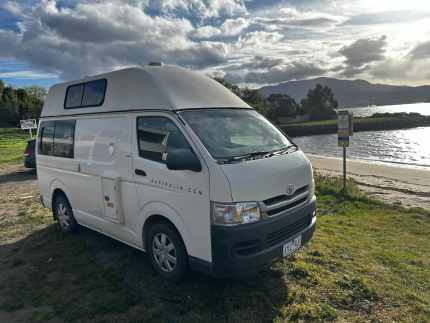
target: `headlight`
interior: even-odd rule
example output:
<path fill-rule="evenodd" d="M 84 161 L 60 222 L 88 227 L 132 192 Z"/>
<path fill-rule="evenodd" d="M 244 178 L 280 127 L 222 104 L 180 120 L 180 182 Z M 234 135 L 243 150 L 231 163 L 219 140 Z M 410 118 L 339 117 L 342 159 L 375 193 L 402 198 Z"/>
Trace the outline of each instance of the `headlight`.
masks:
<path fill-rule="evenodd" d="M 255 222 L 260 220 L 260 210 L 257 202 L 252 202 L 230 203 L 229 204 L 221 203 L 217 203 L 213 202 L 213 218 L 214 224 L 221 225 L 233 225 L 249 223 Z"/>
<path fill-rule="evenodd" d="M 310 187 L 310 195 L 309 193 L 310 198 L 314 198 L 313 197 L 315 194 L 315 182 L 313 178 L 312 179 Z"/>

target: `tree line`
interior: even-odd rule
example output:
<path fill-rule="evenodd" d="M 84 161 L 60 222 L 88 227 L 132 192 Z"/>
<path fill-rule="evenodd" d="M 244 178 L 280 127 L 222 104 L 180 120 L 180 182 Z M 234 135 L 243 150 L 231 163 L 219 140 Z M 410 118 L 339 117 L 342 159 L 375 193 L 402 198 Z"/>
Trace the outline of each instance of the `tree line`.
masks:
<path fill-rule="evenodd" d="M 317 84 L 315 88 L 309 90 L 307 96 L 298 103 L 292 98 L 286 94 L 276 93 L 269 96 L 265 97 L 257 90 L 246 88 L 241 88 L 221 78 L 213 78 L 229 89 L 247 103 L 258 110 L 261 113 L 273 121 L 280 122 L 283 118 L 288 119 L 293 119 L 299 116 L 305 116 L 310 120 L 324 120 L 336 118 L 336 113 L 334 109 L 338 108 L 338 103 L 332 91 L 329 87 Z"/>
<path fill-rule="evenodd" d="M 275 122 L 282 122 L 282 120 L 289 119 L 293 120 L 298 117 L 304 116 L 309 120 L 321 120 L 332 119 L 336 117 L 335 109 L 339 106 L 332 91 L 329 87 L 318 84 L 315 88 L 309 90 L 307 96 L 299 103 L 286 94 L 282 94 L 278 93 L 265 97 L 257 90 L 251 89 L 246 87 L 242 88 L 229 82 L 222 78 L 216 78 L 214 79 L 230 90 L 251 106 L 270 119 Z M 10 86 L 6 86 L 4 82 L 0 79 L 0 124 L 15 126 L 19 124 L 19 120 L 33 118 L 39 118 L 43 103 L 47 93 L 45 88 L 34 86 L 23 88 L 14 88 Z"/>
<path fill-rule="evenodd" d="M 18 126 L 20 120 L 24 119 L 39 118 L 45 97 L 47 92 L 45 88 L 34 86 L 23 88 L 15 88 L 11 86 L 6 86 L 4 82 L 0 79 L 0 125 Z"/>

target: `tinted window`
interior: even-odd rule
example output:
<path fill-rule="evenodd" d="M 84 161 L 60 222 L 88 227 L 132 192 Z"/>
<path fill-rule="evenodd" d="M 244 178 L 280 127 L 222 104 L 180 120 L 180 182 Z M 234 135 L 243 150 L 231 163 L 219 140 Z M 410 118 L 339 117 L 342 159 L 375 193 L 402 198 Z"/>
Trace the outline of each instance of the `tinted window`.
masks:
<path fill-rule="evenodd" d="M 55 128 L 55 126 L 53 122 L 48 122 L 50 123 L 43 123 L 41 127 L 40 134 L 40 138 L 39 153 L 45 155 L 53 155 L 53 140 Z"/>
<path fill-rule="evenodd" d="M 65 108 L 73 108 L 80 107 L 81 105 L 83 90 L 83 85 L 81 84 L 77 84 L 79 85 L 75 85 L 68 87 L 66 94 L 66 97 Z"/>
<path fill-rule="evenodd" d="M 68 87 L 66 92 L 65 109 L 75 108 L 90 107 L 99 106 L 103 104 L 106 88 L 106 80 L 102 79 L 74 85 Z"/>
<path fill-rule="evenodd" d="M 51 155 L 60 157 L 73 158 L 74 156 L 74 138 L 75 120 L 67 120 L 63 121 L 53 121 L 43 122 L 40 127 L 39 136 L 39 146 L 38 153 L 42 155 Z"/>
<path fill-rule="evenodd" d="M 180 148 L 185 149 L 190 147 L 186 139 L 178 128 L 170 119 L 163 117 L 140 117 L 137 121 L 137 131 L 138 137 L 139 155 L 144 158 L 164 163 L 166 155 L 170 149 Z"/>
<path fill-rule="evenodd" d="M 95 81 L 89 82 L 84 85 L 84 93 L 83 95 L 82 106 L 97 106 L 102 104 L 104 99 L 105 92 L 106 86 L 106 80 L 99 80 Z"/>
<path fill-rule="evenodd" d="M 57 156 L 69 158 L 74 158 L 74 138 L 75 120 L 72 121 L 56 121 L 55 124 L 54 147 L 54 155 Z"/>

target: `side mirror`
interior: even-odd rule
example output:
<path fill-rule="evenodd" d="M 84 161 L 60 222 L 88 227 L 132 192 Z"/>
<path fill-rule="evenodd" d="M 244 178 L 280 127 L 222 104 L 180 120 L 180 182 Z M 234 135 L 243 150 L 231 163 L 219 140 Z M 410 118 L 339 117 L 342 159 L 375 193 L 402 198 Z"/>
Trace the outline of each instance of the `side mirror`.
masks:
<path fill-rule="evenodd" d="M 195 156 L 194 152 L 189 149 L 173 149 L 167 152 L 166 165 L 168 169 L 173 170 L 192 170 L 190 171 L 200 172 L 202 169 L 199 159 Z"/>

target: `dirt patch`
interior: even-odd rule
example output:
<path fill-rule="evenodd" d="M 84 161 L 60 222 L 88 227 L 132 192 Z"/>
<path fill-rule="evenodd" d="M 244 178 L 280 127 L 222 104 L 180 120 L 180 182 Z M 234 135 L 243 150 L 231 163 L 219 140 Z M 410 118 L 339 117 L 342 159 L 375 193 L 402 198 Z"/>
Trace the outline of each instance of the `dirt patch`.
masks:
<path fill-rule="evenodd" d="M 35 170 L 30 170 L 23 167 L 14 165 L 1 168 L 0 173 L 0 230 L 2 233 L 0 236 L 0 244 L 10 243 L 17 239 L 21 238 L 35 229 L 39 221 L 33 222 L 23 218 L 23 213 L 30 211 L 34 212 L 35 220 L 40 214 L 41 208 L 34 209 L 34 204 L 39 200 L 39 194 L 37 186 L 37 178 Z"/>

